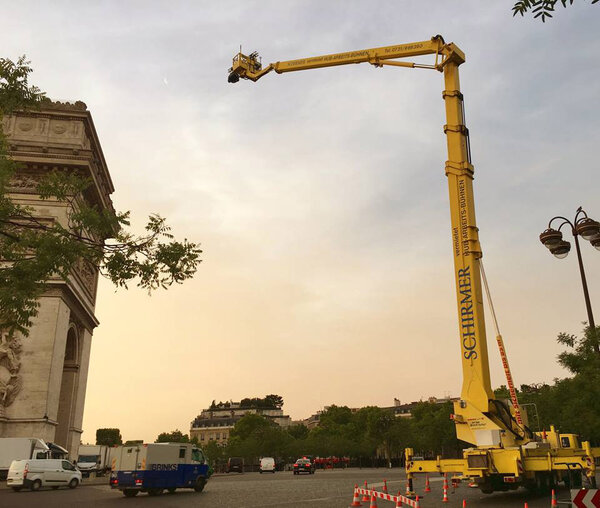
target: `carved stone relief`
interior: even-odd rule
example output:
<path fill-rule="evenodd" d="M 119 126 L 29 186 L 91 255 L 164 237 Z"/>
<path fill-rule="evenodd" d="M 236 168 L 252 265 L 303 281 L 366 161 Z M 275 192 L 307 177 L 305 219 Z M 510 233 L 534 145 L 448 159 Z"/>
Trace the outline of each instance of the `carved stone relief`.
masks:
<path fill-rule="evenodd" d="M 88 291 L 90 296 L 93 298 L 95 294 L 96 290 L 97 278 L 97 270 L 90 262 L 83 259 L 80 259 L 75 266 L 74 271 L 76 273 L 83 284 L 84 288 Z"/>
<path fill-rule="evenodd" d="M 19 373 L 21 366 L 21 360 L 20 360 L 22 349 L 21 339 L 17 336 L 11 336 L 4 332 L 0 334 L 0 417 L 5 416 L 5 408 L 11 405 L 22 388 L 22 379 Z"/>

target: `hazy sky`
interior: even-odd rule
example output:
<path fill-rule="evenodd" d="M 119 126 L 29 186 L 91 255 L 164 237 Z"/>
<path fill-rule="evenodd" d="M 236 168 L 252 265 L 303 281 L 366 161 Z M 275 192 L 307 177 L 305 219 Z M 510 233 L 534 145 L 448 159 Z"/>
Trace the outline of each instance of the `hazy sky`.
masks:
<path fill-rule="evenodd" d="M 392 405 L 394 396 L 405 402 L 433 396 L 459 395 L 462 379 L 453 273 L 447 183 L 444 173 L 446 154 L 442 76 L 434 71 L 360 65 L 267 76 L 257 83 L 227 84 L 227 70 L 240 44 L 246 52 L 258 50 L 266 62 L 424 40 L 438 33 L 457 44 L 468 56 L 460 72 L 476 173 L 475 200 L 486 269 L 516 383 L 545 382 L 567 374 L 556 365 L 556 334 L 561 331 L 579 333 L 586 316 L 575 253 L 559 262 L 539 243 L 538 236 L 553 215 L 573 216 L 580 205 L 599 220 L 600 78 L 598 28 L 600 8 L 580 1 L 547 23 L 511 17 L 512 0 L 447 2 L 419 0 L 321 1 L 167 1 L 3 2 L 2 56 L 28 55 L 35 70 L 32 80 L 56 100 L 83 100 L 91 111 L 116 189 L 113 198 L 118 210 L 132 210 L 137 228 L 152 211 L 168 217 L 176 235 L 202 243 L 203 261 L 194 280 L 151 297 L 137 288 L 115 291 L 106 280 L 100 284 L 96 313 L 101 323 L 94 333 L 82 439 L 92 441 L 97 427 L 119 427 L 125 439 L 154 440 L 160 431 L 189 430 L 190 421 L 212 401 L 275 393 L 284 396 L 286 414 L 303 419 L 326 405 Z M 600 252 L 582 244 L 593 305 L 600 306 Z M 491 324 L 487 321 L 493 386 L 505 382 Z"/>

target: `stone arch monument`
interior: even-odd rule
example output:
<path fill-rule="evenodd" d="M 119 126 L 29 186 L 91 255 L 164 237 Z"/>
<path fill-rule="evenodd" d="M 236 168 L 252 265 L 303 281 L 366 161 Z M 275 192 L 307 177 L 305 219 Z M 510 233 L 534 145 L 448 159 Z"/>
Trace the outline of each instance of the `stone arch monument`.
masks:
<path fill-rule="evenodd" d="M 68 449 L 72 457 L 76 458 L 82 431 L 82 423 L 92 336 L 94 328 L 99 324 L 94 312 L 95 308 L 98 276 L 97 268 L 81 261 L 66 282 L 58 278 L 48 281 L 48 289 L 41 298 L 38 316 L 34 320 L 28 337 L 0 338 L 0 437 L 38 437 L 58 444 Z M 83 102 L 69 103 L 46 102 L 39 111 L 20 112 L 2 119 L 2 128 L 8 142 L 11 156 L 22 165 L 10 184 L 10 195 L 13 200 L 32 207 L 41 219 L 56 220 L 66 225 L 66 204 L 52 200 L 41 201 L 36 192 L 36 185 L 42 175 L 53 170 L 76 171 L 92 180 L 94 184 L 84 197 L 102 209 L 113 209 L 110 195 L 114 189 L 90 113 Z"/>

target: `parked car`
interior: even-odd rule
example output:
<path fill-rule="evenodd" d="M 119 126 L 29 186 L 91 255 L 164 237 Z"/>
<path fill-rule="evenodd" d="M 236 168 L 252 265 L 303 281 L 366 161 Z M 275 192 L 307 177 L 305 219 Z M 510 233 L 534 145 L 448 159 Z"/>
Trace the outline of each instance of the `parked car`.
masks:
<path fill-rule="evenodd" d="M 226 470 L 227 473 L 233 472 L 235 471 L 239 473 L 243 473 L 244 463 L 244 462 L 243 458 L 239 457 L 230 457 L 228 460 Z"/>
<path fill-rule="evenodd" d="M 13 460 L 8 471 L 7 485 L 17 492 L 26 487 L 37 492 L 41 487 L 50 486 L 55 489 L 61 486 L 72 488 L 76 488 L 81 482 L 82 475 L 75 465 L 68 460 L 60 459 L 31 459 L 27 460 Z"/>
<path fill-rule="evenodd" d="M 306 472 L 310 474 L 314 474 L 315 470 L 315 464 L 308 459 L 304 458 L 302 459 L 298 459 L 295 463 L 293 467 L 293 473 L 296 475 L 302 472 Z"/>
<path fill-rule="evenodd" d="M 264 457 L 260 459 L 260 462 L 259 471 L 262 475 L 263 472 L 270 472 L 275 473 L 276 467 L 275 459 L 271 457 Z"/>

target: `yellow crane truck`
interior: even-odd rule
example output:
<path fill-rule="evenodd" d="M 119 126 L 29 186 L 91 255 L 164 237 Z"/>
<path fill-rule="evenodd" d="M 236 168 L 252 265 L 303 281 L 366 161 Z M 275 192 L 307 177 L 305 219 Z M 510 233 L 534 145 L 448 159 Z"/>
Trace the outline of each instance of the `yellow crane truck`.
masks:
<path fill-rule="evenodd" d="M 511 378 L 501 336 L 497 331 L 497 338 L 511 394 L 511 403 L 496 399 L 491 385 L 484 315 L 481 259 L 482 255 L 475 218 L 473 188 L 474 168 L 471 161 L 468 129 L 465 124 L 463 101 L 459 80 L 459 66 L 465 62 L 465 55 L 455 44 L 446 42 L 438 35 L 428 40 L 396 45 L 271 63 L 263 68 L 258 53 L 244 54 L 240 51 L 233 59 L 228 78 L 229 83 L 237 83 L 240 78 L 255 81 L 271 71 L 282 73 L 351 64 L 368 63 L 377 67 L 390 66 L 431 69 L 441 72 L 444 78 L 443 96 L 447 118 L 444 130 L 447 140 L 448 159 L 445 165 L 450 200 L 452 249 L 454 262 L 463 381 L 460 399 L 454 403 L 453 418 L 458 439 L 472 445 L 463 451 L 463 457 L 458 459 L 414 460 L 412 449 L 406 449 L 406 472 L 410 486 L 415 473 L 455 473 L 476 483 L 484 494 L 524 486 L 544 490 L 560 481 L 574 487 L 581 485 L 583 476 L 595 487 L 595 471 L 594 454 L 588 442 L 580 443 L 577 435 L 560 433 L 552 427 L 548 432 L 534 433 L 528 428 L 526 415 L 521 412 Z M 433 63 L 427 64 L 401 60 L 432 54 Z"/>

